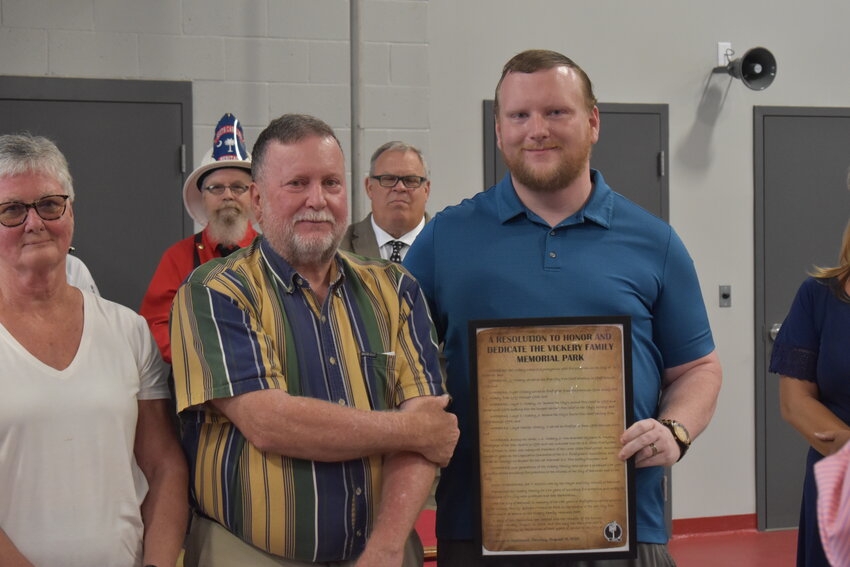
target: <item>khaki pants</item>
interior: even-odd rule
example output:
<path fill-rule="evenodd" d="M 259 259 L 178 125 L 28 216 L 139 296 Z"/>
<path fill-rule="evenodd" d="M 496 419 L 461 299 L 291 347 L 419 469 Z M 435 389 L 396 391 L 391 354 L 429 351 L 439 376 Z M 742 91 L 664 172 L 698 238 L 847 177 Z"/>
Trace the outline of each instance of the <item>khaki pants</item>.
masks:
<path fill-rule="evenodd" d="M 184 559 L 184 567 L 303 567 L 317 564 L 288 559 L 267 553 L 246 543 L 216 522 L 193 514 L 191 529 L 187 538 Z M 422 567 L 423 563 L 422 544 L 414 531 L 406 543 L 403 567 Z M 349 567 L 355 565 L 355 560 L 350 561 L 319 563 L 328 567 Z"/>

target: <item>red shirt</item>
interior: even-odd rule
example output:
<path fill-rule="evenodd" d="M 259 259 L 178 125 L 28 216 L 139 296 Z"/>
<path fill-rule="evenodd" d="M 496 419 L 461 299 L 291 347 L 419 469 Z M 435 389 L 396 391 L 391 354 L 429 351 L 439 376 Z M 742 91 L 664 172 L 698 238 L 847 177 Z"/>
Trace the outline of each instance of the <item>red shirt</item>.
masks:
<path fill-rule="evenodd" d="M 201 242 L 196 245 L 194 235 L 179 241 L 167 249 L 163 255 L 146 292 L 139 313 L 146 319 L 155 340 L 165 361 L 171 364 L 171 356 L 169 326 L 169 318 L 172 302 L 178 288 L 195 267 L 195 255 L 196 251 L 201 264 L 222 256 L 217 248 L 218 243 L 211 240 L 206 227 L 201 233 Z M 238 244 L 242 247 L 247 246 L 258 235 L 249 223 L 245 234 Z"/>

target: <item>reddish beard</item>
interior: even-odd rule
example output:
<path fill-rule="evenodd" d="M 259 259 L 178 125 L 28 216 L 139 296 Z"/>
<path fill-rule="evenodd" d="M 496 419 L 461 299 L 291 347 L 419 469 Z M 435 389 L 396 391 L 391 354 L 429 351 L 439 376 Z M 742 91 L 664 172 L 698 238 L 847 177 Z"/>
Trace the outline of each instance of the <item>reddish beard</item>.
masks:
<path fill-rule="evenodd" d="M 530 165 L 524 154 L 525 149 L 521 149 L 516 155 L 509 155 L 502 151 L 502 157 L 512 175 L 518 182 L 532 191 L 540 193 L 552 193 L 567 187 L 577 180 L 584 172 L 590 158 L 592 143 L 588 140 L 571 152 L 567 151 L 562 154 L 562 159 L 553 166 L 546 169 L 536 168 Z"/>

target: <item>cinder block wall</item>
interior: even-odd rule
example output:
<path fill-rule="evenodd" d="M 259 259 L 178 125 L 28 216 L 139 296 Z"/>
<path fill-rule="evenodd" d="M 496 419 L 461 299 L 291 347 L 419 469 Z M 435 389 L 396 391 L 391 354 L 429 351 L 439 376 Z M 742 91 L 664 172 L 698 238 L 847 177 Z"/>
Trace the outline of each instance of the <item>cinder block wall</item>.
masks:
<path fill-rule="evenodd" d="M 79 0 L 0 0 L 0 74 L 7 75 L 125 79 L 182 80 L 193 81 L 194 160 L 196 165 L 210 146 L 213 126 L 224 112 L 233 112 L 243 123 L 249 147 L 269 120 L 286 112 L 312 113 L 328 122 L 337 131 L 352 169 L 359 177 L 352 184 L 353 211 L 361 216 L 369 209 L 360 189 L 371 151 L 386 140 L 402 139 L 429 149 L 428 2 L 420 0 Z M 352 37 L 359 37 L 358 77 L 352 82 Z M 357 136 L 362 158 L 358 165 L 351 164 L 352 135 Z M 352 35 L 352 6 L 361 14 L 360 24 Z M 359 106 L 352 108 L 352 88 L 359 88 Z M 352 114 L 360 118 L 352 130 Z"/>
<path fill-rule="evenodd" d="M 352 181 L 353 215 L 357 221 L 371 209 L 363 190 L 363 178 L 368 172 L 369 159 L 373 150 L 388 140 L 402 140 L 420 147 L 428 156 L 430 136 L 430 93 L 428 26 L 429 2 L 420 0 L 359 0 L 357 7 L 359 18 L 357 24 L 359 55 L 355 67 L 359 69 L 359 76 L 354 78 L 354 85 L 359 91 L 355 136 L 359 143 L 359 168 L 353 172 L 358 177 Z"/>

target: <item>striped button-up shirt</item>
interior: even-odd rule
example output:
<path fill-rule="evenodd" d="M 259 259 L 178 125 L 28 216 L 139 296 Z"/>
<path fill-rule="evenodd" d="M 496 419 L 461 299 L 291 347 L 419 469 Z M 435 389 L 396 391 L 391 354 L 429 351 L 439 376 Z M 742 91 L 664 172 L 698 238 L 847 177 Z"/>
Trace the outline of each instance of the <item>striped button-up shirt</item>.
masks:
<path fill-rule="evenodd" d="M 261 236 L 252 245 L 224 259 L 214 260 L 196 269 L 177 293 L 172 311 L 171 338 L 177 407 L 183 423 L 183 443 L 189 457 L 195 504 L 198 510 L 257 548 L 282 557 L 315 562 L 346 560 L 360 555 L 366 543 L 381 495 L 381 455 L 329 464 L 258 451 L 228 419 L 204 402 L 265 389 L 275 389 L 362 409 L 389 410 L 414 397 L 444 393 L 434 329 L 418 284 L 401 266 L 380 260 L 368 260 L 340 251 L 332 264 L 328 296 L 322 305 L 307 283 Z"/>

